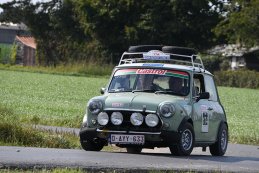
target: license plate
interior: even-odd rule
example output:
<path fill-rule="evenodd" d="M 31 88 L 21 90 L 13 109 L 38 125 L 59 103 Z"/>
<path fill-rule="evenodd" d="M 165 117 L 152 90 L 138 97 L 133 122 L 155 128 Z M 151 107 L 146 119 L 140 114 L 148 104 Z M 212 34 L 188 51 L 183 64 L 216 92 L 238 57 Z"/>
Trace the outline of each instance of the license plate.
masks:
<path fill-rule="evenodd" d="M 110 140 L 109 140 L 111 144 L 136 144 L 143 145 L 145 141 L 145 139 L 144 135 L 129 135 L 115 134 L 111 134 L 110 136 Z"/>

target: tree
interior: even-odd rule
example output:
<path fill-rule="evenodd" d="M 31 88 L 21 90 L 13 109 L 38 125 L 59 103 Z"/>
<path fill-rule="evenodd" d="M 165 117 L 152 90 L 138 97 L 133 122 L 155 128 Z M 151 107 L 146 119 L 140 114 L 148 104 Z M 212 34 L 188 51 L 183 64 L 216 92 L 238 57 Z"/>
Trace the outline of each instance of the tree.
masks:
<path fill-rule="evenodd" d="M 50 11 L 53 9 L 57 2 L 53 0 L 53 3 L 45 4 L 39 4 L 41 3 L 34 4 L 29 0 L 23 0 L 17 1 L 13 0 L 12 2 L 8 2 L 0 6 L 4 11 L 1 15 L 1 21 L 19 23 L 23 23 L 28 26 L 32 35 L 35 37 L 39 50 L 41 56 L 40 57 L 40 63 L 43 59 L 42 55 L 43 56 L 46 63 L 46 64 L 50 64 L 51 62 L 56 63 L 55 57 L 53 53 L 49 47 L 54 47 L 52 42 L 48 39 L 51 37 L 49 22 L 50 18 L 46 11 Z M 45 38 L 46 42 L 42 42 L 42 38 Z"/>
<path fill-rule="evenodd" d="M 211 30 L 217 25 L 221 18 L 220 13 L 222 9 L 223 0 L 158 0 L 151 2 L 147 0 L 80 0 L 76 1 L 72 0 L 57 0 L 46 2 L 39 2 L 34 4 L 29 0 L 14 1 L 0 5 L 4 10 L 2 16 L 2 20 L 8 21 L 23 22 L 29 27 L 32 34 L 36 39 L 41 60 L 47 65 L 56 64 L 60 62 L 66 62 L 89 58 L 92 51 L 97 59 L 104 57 L 109 62 L 110 57 L 115 57 L 114 62 L 118 60 L 122 52 L 126 50 L 131 45 L 148 44 L 172 45 L 193 47 L 200 49 L 205 49 L 213 44 L 214 35 Z"/>
<path fill-rule="evenodd" d="M 215 27 L 220 20 L 220 15 L 219 13 L 222 9 L 222 1 L 218 0 L 211 1 L 207 0 L 202 1 L 198 0 L 158 0 L 151 2 L 147 0 L 140 1 L 136 0 L 104 0 L 100 1 L 92 0 L 80 0 L 75 2 L 75 12 L 86 34 L 90 36 L 93 39 L 97 39 L 106 49 L 115 54 L 126 50 L 129 45 L 138 44 L 159 44 L 168 45 L 189 46 L 201 49 L 209 47 L 213 42 L 214 35 L 211 30 Z"/>
<path fill-rule="evenodd" d="M 2 21 L 18 23 L 23 23 L 28 26 L 31 33 L 35 38 L 37 43 L 37 50 L 40 64 L 47 65 L 55 65 L 60 62 L 68 62 L 70 58 L 75 58 L 79 55 L 75 55 L 76 49 L 81 46 L 77 46 L 86 39 L 86 38 L 77 21 L 73 15 L 73 6 L 72 1 L 68 0 L 60 1 L 62 0 L 55 0 L 46 2 L 42 2 L 32 3 L 31 0 L 20 0 L 18 1 L 14 0 L 11 2 L 5 3 L 0 5 L 0 7 L 4 10 L 0 17 L 1 22 Z"/>
<path fill-rule="evenodd" d="M 257 0 L 232 0 L 228 5 L 228 12 L 225 17 L 217 26 L 214 31 L 216 31 L 215 32 L 219 38 L 225 37 L 228 42 L 231 43 L 236 43 L 250 47 L 254 46 L 259 44 L 259 1 Z"/>

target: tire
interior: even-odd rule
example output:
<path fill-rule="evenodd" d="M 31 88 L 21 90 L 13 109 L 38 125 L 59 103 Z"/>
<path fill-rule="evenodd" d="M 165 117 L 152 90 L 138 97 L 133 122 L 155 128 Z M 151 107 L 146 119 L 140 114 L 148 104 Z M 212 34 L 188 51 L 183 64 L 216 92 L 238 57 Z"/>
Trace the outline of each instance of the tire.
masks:
<path fill-rule="evenodd" d="M 127 153 L 136 154 L 137 154 L 141 153 L 142 149 L 143 148 L 135 147 L 128 147 L 127 148 L 126 147 Z"/>
<path fill-rule="evenodd" d="M 216 143 L 212 144 L 214 145 L 209 146 L 211 155 L 216 156 L 223 156 L 225 153 L 227 149 L 228 143 L 228 129 L 226 124 L 224 122 L 220 127 L 219 129 Z"/>
<path fill-rule="evenodd" d="M 138 52 L 147 52 L 151 50 L 158 50 L 162 51 L 162 47 L 164 46 L 161 45 L 140 45 L 136 46 L 130 46 L 128 50 L 129 53 Z"/>
<path fill-rule="evenodd" d="M 183 47 L 169 46 L 164 46 L 162 49 L 163 52 L 166 53 L 178 54 L 191 56 L 192 55 L 197 55 L 197 51 L 195 49 Z"/>
<path fill-rule="evenodd" d="M 104 146 L 104 143 L 100 142 L 96 142 L 89 140 L 85 141 L 87 140 L 84 141 L 80 140 L 81 146 L 85 151 L 101 151 Z"/>
<path fill-rule="evenodd" d="M 194 143 L 194 132 L 193 127 L 190 123 L 186 123 L 181 127 L 180 128 L 180 139 L 176 145 L 169 147 L 172 154 L 178 156 L 189 156 L 191 153 L 193 149 Z"/>

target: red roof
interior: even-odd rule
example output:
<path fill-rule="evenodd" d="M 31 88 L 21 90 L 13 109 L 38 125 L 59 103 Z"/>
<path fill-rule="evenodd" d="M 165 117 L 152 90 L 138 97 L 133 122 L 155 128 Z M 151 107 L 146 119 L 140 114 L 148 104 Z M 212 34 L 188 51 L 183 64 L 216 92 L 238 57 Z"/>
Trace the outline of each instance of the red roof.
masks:
<path fill-rule="evenodd" d="M 32 48 L 36 49 L 36 45 L 34 37 L 26 36 L 16 36 L 16 39 L 23 43 L 25 45 Z"/>

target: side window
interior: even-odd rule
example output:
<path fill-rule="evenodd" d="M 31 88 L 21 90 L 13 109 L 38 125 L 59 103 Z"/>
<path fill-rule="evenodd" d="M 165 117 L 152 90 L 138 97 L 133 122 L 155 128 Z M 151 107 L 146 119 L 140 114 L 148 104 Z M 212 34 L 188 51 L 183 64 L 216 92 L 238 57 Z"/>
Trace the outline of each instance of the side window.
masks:
<path fill-rule="evenodd" d="M 196 96 L 200 93 L 205 92 L 204 79 L 203 75 L 199 74 L 194 74 L 194 78 L 193 91 L 194 94 L 192 95 Z"/>
<path fill-rule="evenodd" d="M 212 76 L 206 75 L 205 74 L 205 79 L 206 87 L 205 85 L 206 91 L 207 92 L 211 93 L 210 94 L 210 100 L 214 101 L 218 101 L 217 93 L 214 81 Z"/>

